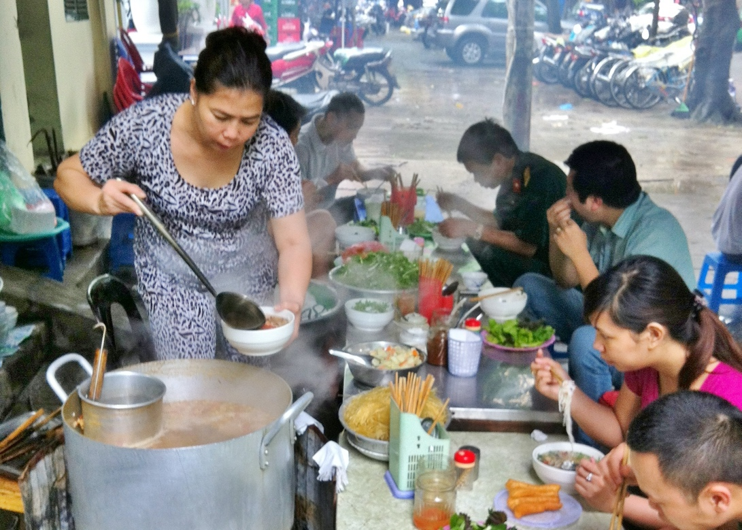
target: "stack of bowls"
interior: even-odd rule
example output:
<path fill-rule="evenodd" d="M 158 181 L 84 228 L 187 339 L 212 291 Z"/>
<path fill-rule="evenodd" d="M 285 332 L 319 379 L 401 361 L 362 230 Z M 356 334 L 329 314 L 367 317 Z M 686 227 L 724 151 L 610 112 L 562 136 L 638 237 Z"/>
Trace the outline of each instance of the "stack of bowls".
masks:
<path fill-rule="evenodd" d="M 18 314 L 14 307 L 5 305 L 5 302 L 0 301 L 0 347 L 2 347 L 5 343 L 9 333 L 16 326 Z"/>

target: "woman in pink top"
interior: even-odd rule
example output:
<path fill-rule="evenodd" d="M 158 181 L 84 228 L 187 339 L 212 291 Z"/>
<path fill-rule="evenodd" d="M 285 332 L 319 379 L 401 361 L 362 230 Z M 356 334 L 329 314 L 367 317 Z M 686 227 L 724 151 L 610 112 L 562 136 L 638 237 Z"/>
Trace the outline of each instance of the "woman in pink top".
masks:
<path fill-rule="evenodd" d="M 257 30 L 258 33 L 265 37 L 267 32 L 267 25 L 264 18 L 263 12 L 261 7 L 255 4 L 253 0 L 240 0 L 238 5 L 234 9 L 230 22 L 230 26 L 243 26 L 251 30 Z"/>
<path fill-rule="evenodd" d="M 650 256 L 635 256 L 626 259 L 591 282 L 584 291 L 584 314 L 597 331 L 594 346 L 606 362 L 626 374 L 613 409 L 597 403 L 577 389 L 573 392 L 571 408 L 572 418 L 591 438 L 609 447 L 615 447 L 622 443 L 630 422 L 641 409 L 660 396 L 684 389 L 703 391 L 715 394 L 742 408 L 742 351 L 715 314 L 702 304 L 702 299 L 689 291 L 679 274 L 666 262 Z M 584 461 L 577 470 L 576 489 L 595 508 L 611 512 L 618 484 L 611 477 L 618 476 L 609 466 L 617 466 L 623 451 L 623 446 L 599 462 Z M 556 400 L 561 386 L 555 375 L 568 382 L 569 377 L 560 364 L 539 354 L 531 366 L 539 393 Z M 624 517 L 643 526 L 658 527 L 662 525 L 657 513 L 644 498 L 632 495 L 625 501 Z"/>

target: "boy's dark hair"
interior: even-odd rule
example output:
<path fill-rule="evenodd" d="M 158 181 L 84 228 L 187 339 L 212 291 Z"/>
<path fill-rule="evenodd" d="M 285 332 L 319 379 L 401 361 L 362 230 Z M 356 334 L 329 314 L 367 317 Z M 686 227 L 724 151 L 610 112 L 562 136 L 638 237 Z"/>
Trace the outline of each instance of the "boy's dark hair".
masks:
<path fill-rule="evenodd" d="M 500 154 L 506 158 L 512 158 L 518 154 L 519 150 L 509 131 L 489 118 L 485 119 L 472 125 L 466 130 L 461 139 L 457 151 L 457 162 L 462 163 L 472 162 L 486 165 L 491 164 L 496 154 Z"/>
<path fill-rule="evenodd" d="M 590 195 L 600 198 L 606 206 L 616 208 L 625 208 L 632 204 L 638 199 L 641 192 L 641 187 L 637 179 L 636 167 L 630 155 L 624 146 L 611 141 L 599 140 L 580 145 L 573 151 L 565 163 L 574 173 L 572 185 L 582 204 Z"/>
<path fill-rule="evenodd" d="M 267 95 L 264 101 L 264 112 L 269 115 L 272 119 L 288 133 L 291 133 L 297 126 L 301 124 L 302 119 L 306 114 L 307 110 L 292 97 L 286 93 L 276 90 L 270 90 Z"/>
<path fill-rule="evenodd" d="M 742 411 L 724 399 L 706 392 L 685 390 L 666 395 L 653 402 L 638 414 L 630 425 L 627 436 L 627 443 L 632 452 L 653 454 L 657 457 L 660 471 L 667 482 L 685 492 L 691 502 L 695 502 L 703 488 L 712 482 L 724 482 L 742 486 Z"/>
<path fill-rule="evenodd" d="M 339 116 L 345 116 L 352 112 L 355 112 L 361 114 L 365 114 L 365 107 L 361 99 L 357 95 L 350 92 L 343 92 L 336 95 L 330 100 L 325 113 L 333 113 Z"/>
<path fill-rule="evenodd" d="M 271 64 L 265 52 L 266 43 L 262 36 L 243 27 L 235 26 L 210 33 L 206 39 L 206 47 L 200 52 L 194 74 L 196 89 L 202 94 L 212 94 L 219 86 L 232 89 L 252 90 L 265 97 L 269 90 L 272 82 L 272 73 Z"/>

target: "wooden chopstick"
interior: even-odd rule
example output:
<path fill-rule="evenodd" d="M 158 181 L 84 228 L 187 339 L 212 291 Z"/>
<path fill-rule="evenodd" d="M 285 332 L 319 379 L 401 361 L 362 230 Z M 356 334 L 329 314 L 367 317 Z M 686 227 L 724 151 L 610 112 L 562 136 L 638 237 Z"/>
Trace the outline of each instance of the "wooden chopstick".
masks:
<path fill-rule="evenodd" d="M 445 412 L 451 398 L 447 398 L 437 413 L 433 420 L 433 422 L 427 432 L 428 435 L 432 435 L 437 423 L 441 420 Z"/>
<path fill-rule="evenodd" d="M 521 287 L 516 287 L 503 291 L 489 294 L 468 299 L 471 302 L 478 302 L 485 299 L 492 297 L 501 296 L 517 292 L 520 292 L 524 289 Z"/>
<path fill-rule="evenodd" d="M 557 382 L 557 383 L 561 385 L 563 383 L 563 379 L 556 371 L 553 367 L 552 367 L 550 371 L 552 376 Z"/>
<path fill-rule="evenodd" d="M 0 450 L 4 449 L 4 448 L 12 443 L 14 439 L 20 435 L 29 427 L 41 416 L 45 413 L 43 409 L 40 409 L 37 411 L 10 434 L 4 439 L 0 443 Z"/>
<path fill-rule="evenodd" d="M 610 522 L 609 530 L 621 530 L 622 524 L 625 498 L 627 493 L 628 483 L 626 478 L 624 478 L 616 498 Z M 627 466 L 630 451 L 627 445 L 622 460 L 622 466 Z"/>

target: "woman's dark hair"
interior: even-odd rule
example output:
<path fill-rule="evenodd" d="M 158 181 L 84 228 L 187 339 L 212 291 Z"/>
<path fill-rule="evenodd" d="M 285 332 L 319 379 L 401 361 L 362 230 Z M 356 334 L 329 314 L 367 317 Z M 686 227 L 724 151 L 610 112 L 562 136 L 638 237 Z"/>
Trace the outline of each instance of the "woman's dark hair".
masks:
<path fill-rule="evenodd" d="M 272 73 L 271 64 L 265 52 L 266 43 L 262 36 L 243 27 L 235 26 L 213 32 L 206 37 L 206 47 L 200 52 L 194 74 L 196 88 L 199 93 L 210 94 L 220 87 L 243 90 L 252 90 L 265 97 L 272 83 Z"/>
<path fill-rule="evenodd" d="M 307 110 L 292 97 L 286 93 L 276 90 L 270 90 L 264 100 L 264 112 L 268 114 L 271 118 L 289 134 L 300 124 L 302 119 L 306 114 Z"/>
<path fill-rule="evenodd" d="M 614 142 L 602 140 L 585 143 L 575 148 L 565 163 L 574 173 L 572 186 L 582 204 L 590 196 L 600 197 L 605 205 L 615 208 L 626 208 L 637 200 L 641 191 L 641 187 L 637 179 L 636 167 L 629 153 L 625 147 Z"/>
<path fill-rule="evenodd" d="M 679 389 L 688 389 L 693 381 L 704 372 L 712 356 L 742 372 L 742 351 L 716 314 L 701 304 L 694 293 L 690 292 L 678 272 L 663 260 L 649 256 L 634 256 L 627 258 L 592 281 L 584 290 L 584 314 L 587 320 L 603 312 L 607 313 L 617 326 L 639 333 L 645 330 L 648 324 L 655 322 L 667 328 L 671 338 L 687 346 L 690 353 L 679 375 Z"/>
<path fill-rule="evenodd" d="M 462 163 L 472 162 L 485 165 L 491 164 L 496 154 L 500 154 L 506 158 L 514 158 L 519 152 L 517 145 L 508 130 L 496 123 L 490 117 L 472 125 L 466 130 L 461 139 L 457 151 L 457 162 Z"/>
<path fill-rule="evenodd" d="M 666 481 L 685 492 L 691 501 L 695 502 L 703 489 L 711 482 L 725 482 L 742 486 L 742 411 L 727 401 L 713 394 L 686 390 L 668 394 L 651 403 L 637 415 L 630 425 L 627 434 L 627 443 L 632 452 L 656 455 L 661 474 Z"/>

